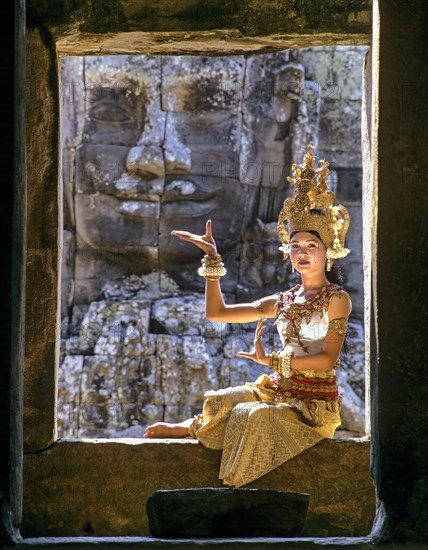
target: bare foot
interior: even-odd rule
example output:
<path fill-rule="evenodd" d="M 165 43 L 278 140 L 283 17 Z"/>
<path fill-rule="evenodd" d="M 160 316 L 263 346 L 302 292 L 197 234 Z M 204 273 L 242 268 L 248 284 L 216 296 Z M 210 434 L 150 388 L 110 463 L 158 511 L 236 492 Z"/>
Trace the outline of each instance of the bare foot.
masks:
<path fill-rule="evenodd" d="M 192 421 L 192 418 L 181 423 L 171 423 L 159 422 L 149 426 L 145 429 L 144 438 L 185 438 L 190 436 L 189 431 L 189 427 Z"/>

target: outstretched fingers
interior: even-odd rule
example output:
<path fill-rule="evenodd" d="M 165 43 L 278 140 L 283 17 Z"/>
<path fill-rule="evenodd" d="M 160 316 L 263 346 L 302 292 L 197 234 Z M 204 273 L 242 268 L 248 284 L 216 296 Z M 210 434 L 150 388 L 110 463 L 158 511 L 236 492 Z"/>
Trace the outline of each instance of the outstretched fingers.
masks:
<path fill-rule="evenodd" d="M 210 218 L 206 223 L 206 232 L 205 237 L 209 239 L 207 240 L 213 240 L 212 233 L 212 222 Z"/>
<path fill-rule="evenodd" d="M 255 335 L 253 342 L 253 349 L 249 352 L 238 352 L 237 356 L 246 358 L 262 364 L 266 364 L 266 354 L 262 343 L 262 339 L 263 333 L 266 327 L 266 318 L 262 316 L 259 320 L 256 328 Z"/>
<path fill-rule="evenodd" d="M 176 236 L 183 239 L 188 240 L 197 238 L 199 236 L 192 233 L 185 231 L 173 230 L 172 232 L 171 230 L 171 235 Z"/>
<path fill-rule="evenodd" d="M 256 343 L 256 341 L 260 341 L 263 335 L 264 331 L 266 327 L 266 317 L 261 317 L 258 322 L 255 333 L 254 343 Z"/>

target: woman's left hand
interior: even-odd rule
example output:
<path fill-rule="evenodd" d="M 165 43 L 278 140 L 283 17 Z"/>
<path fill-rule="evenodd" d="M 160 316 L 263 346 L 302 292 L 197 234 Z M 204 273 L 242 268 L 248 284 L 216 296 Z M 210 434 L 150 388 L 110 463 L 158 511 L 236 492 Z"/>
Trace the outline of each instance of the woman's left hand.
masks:
<path fill-rule="evenodd" d="M 269 359 L 270 355 L 265 352 L 262 341 L 262 336 L 264 331 L 266 327 L 266 317 L 261 317 L 258 322 L 255 333 L 255 337 L 253 343 L 253 349 L 249 352 L 238 352 L 237 355 L 238 356 L 250 359 L 258 363 L 269 366 Z"/>

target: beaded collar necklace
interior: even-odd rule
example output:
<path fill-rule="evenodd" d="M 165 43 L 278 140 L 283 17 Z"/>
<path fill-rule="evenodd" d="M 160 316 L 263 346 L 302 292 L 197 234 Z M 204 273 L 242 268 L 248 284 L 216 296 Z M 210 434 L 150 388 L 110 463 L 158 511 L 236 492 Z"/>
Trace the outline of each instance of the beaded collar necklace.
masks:
<path fill-rule="evenodd" d="M 325 286 L 314 296 L 310 299 L 302 303 L 294 303 L 295 295 L 302 285 L 299 284 L 286 292 L 280 293 L 279 298 L 275 305 L 278 306 L 278 312 L 274 324 L 277 325 L 282 322 L 286 322 L 286 326 L 281 331 L 284 341 L 284 347 L 289 344 L 292 337 L 296 338 L 298 344 L 305 352 L 309 352 L 300 339 L 300 329 L 304 318 L 308 324 L 315 312 L 321 318 L 328 307 L 330 300 L 333 295 L 338 295 L 341 289 L 339 286 L 330 283 Z"/>

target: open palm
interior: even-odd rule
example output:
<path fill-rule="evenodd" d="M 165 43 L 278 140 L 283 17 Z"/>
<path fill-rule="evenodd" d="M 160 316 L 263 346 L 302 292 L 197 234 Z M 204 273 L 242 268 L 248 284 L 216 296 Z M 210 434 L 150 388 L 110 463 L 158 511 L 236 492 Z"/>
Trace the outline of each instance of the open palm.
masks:
<path fill-rule="evenodd" d="M 212 234 L 212 223 L 210 219 L 206 223 L 206 231 L 204 235 L 198 235 L 185 231 L 175 230 L 171 231 L 171 235 L 175 236 L 183 240 L 191 243 L 202 249 L 205 253 L 209 255 L 213 255 L 217 253 L 216 244 Z"/>

